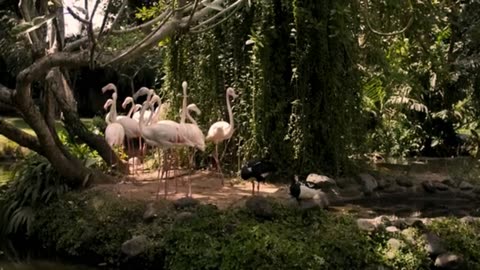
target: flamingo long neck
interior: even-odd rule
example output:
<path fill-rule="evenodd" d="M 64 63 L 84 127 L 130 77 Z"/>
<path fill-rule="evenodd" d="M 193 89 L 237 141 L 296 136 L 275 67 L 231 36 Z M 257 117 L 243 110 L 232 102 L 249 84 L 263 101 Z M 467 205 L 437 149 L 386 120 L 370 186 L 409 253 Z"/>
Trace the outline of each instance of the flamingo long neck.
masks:
<path fill-rule="evenodd" d="M 141 134 L 143 134 L 143 130 L 145 125 L 144 120 L 144 115 L 146 110 L 149 105 L 149 103 L 147 102 L 144 103 L 142 107 L 140 112 L 139 125 L 139 129 Z"/>
<path fill-rule="evenodd" d="M 230 125 L 226 135 L 228 136 L 228 137 L 232 135 L 234 130 L 234 122 L 232 109 L 230 104 L 229 95 L 227 94 L 226 96 L 227 108 L 229 116 L 229 123 Z"/>
<path fill-rule="evenodd" d="M 158 122 L 158 120 L 160 113 L 161 101 L 159 100 L 155 100 L 156 105 L 157 103 L 157 108 L 155 111 L 152 103 L 151 107 L 151 111 L 152 113 L 150 115 L 149 122 L 147 123 L 152 124 Z"/>
<path fill-rule="evenodd" d="M 181 118 L 180 122 L 181 124 L 185 123 L 186 115 L 188 112 L 186 108 L 187 106 L 187 88 L 185 87 L 183 87 L 183 98 L 182 107 Z"/>
<path fill-rule="evenodd" d="M 127 117 L 131 118 L 131 116 L 134 112 L 135 107 L 135 103 L 133 102 L 131 102 L 132 105 L 130 110 L 129 111 L 127 115 Z"/>
<path fill-rule="evenodd" d="M 115 122 L 116 122 L 117 117 L 116 104 L 117 98 L 115 97 L 114 96 L 113 100 L 110 110 L 110 122 L 114 123 Z"/>
<path fill-rule="evenodd" d="M 190 122 L 194 123 L 193 124 L 198 126 L 198 125 L 197 123 L 191 115 L 189 110 L 186 110 L 186 116 Z M 183 111 L 182 112 L 183 114 Z"/>

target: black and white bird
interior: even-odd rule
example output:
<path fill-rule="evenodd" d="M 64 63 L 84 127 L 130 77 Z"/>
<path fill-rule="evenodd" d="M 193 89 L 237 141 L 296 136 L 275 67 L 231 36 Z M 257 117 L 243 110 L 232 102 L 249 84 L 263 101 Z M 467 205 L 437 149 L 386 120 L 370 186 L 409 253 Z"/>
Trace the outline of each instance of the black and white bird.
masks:
<path fill-rule="evenodd" d="M 265 182 L 266 178 L 271 174 L 277 171 L 277 169 L 274 163 L 267 160 L 256 159 L 248 161 L 242 168 L 241 171 L 241 179 L 246 180 L 253 178 L 258 182 L 257 189 L 257 193 L 259 192 L 260 182 Z M 256 194 L 255 193 L 255 183 L 253 179 L 252 180 L 252 195 Z"/>
<path fill-rule="evenodd" d="M 310 182 L 304 181 L 300 181 L 297 175 L 295 175 L 290 186 L 290 195 L 296 199 L 299 203 L 302 200 L 317 200 L 321 201 L 322 205 L 326 207 L 329 203 L 326 195 L 320 188 L 315 188 L 315 184 Z"/>

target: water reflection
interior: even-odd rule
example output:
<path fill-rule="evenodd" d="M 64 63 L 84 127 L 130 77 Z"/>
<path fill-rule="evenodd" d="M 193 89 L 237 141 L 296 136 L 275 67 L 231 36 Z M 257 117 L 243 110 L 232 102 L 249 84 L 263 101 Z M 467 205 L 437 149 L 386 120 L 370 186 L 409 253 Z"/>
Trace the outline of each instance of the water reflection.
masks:
<path fill-rule="evenodd" d="M 43 261 L 21 262 L 14 263 L 10 262 L 6 262 L 0 261 L 0 270 L 49 270 L 53 269 L 58 270 L 93 270 L 96 268 L 90 268 L 85 266 L 75 265 L 68 265 L 56 262 Z"/>

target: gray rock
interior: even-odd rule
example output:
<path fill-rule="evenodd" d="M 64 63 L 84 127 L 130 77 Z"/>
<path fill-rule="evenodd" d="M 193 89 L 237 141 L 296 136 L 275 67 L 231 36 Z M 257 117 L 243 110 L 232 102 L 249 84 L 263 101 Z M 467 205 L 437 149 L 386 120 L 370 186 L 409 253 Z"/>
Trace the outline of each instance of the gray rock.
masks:
<path fill-rule="evenodd" d="M 447 185 L 443 183 L 439 182 L 434 181 L 436 182 L 433 182 L 433 186 L 434 186 L 436 190 L 441 191 L 447 191 L 451 188 Z"/>
<path fill-rule="evenodd" d="M 464 260 L 462 256 L 460 255 L 455 254 L 451 252 L 448 252 L 441 254 L 436 258 L 434 263 L 435 267 L 437 267 L 441 269 L 463 269 L 462 265 Z"/>
<path fill-rule="evenodd" d="M 447 251 L 446 250 L 443 244 L 441 239 L 435 234 L 431 232 L 428 232 L 422 235 L 425 238 L 426 242 L 425 248 L 427 252 L 431 255 L 438 255 L 443 253 Z"/>
<path fill-rule="evenodd" d="M 385 230 L 390 233 L 395 233 L 400 231 L 397 227 L 393 226 L 387 226 Z"/>
<path fill-rule="evenodd" d="M 385 254 L 388 259 L 392 259 L 396 257 L 404 244 L 399 240 L 394 238 L 390 238 L 387 242 L 387 249 L 386 254 Z"/>
<path fill-rule="evenodd" d="M 347 187 L 348 186 L 354 185 L 358 184 L 356 180 L 355 182 L 355 179 L 351 177 L 340 177 L 335 180 L 338 187 L 342 188 L 342 189 Z"/>
<path fill-rule="evenodd" d="M 331 188 L 337 186 L 337 184 L 335 180 L 327 176 L 312 173 L 307 176 L 306 181 L 314 183 L 319 188 Z"/>
<path fill-rule="evenodd" d="M 246 208 L 257 217 L 264 218 L 268 219 L 273 217 L 273 209 L 270 203 L 266 198 L 259 196 L 251 196 L 245 203 Z"/>
<path fill-rule="evenodd" d="M 432 181 L 430 180 L 425 180 L 427 181 L 422 181 L 421 184 L 422 187 L 425 192 L 430 193 L 436 193 L 437 190 L 436 189 Z"/>
<path fill-rule="evenodd" d="M 145 235 L 141 235 L 139 236 L 135 236 L 131 238 L 131 239 L 124 242 L 121 247 L 121 251 L 125 254 L 131 257 L 137 256 L 138 255 L 142 253 L 146 250 L 148 244 L 148 240 L 146 236 Z"/>
<path fill-rule="evenodd" d="M 408 188 L 413 186 L 413 181 L 409 178 L 406 176 L 400 176 L 396 178 L 396 183 L 400 186 L 406 187 Z"/>
<path fill-rule="evenodd" d="M 176 217 L 175 222 L 177 222 L 179 223 L 188 221 L 195 217 L 196 215 L 191 212 L 185 211 L 177 214 Z"/>
<path fill-rule="evenodd" d="M 405 221 L 404 219 L 400 218 L 392 221 L 392 225 L 400 229 L 401 230 L 402 230 L 408 227 L 408 225 Z"/>
<path fill-rule="evenodd" d="M 478 221 L 478 218 L 473 217 L 468 215 L 465 216 L 461 218 L 460 217 L 460 221 L 464 222 L 465 223 L 470 224 L 475 222 Z"/>
<path fill-rule="evenodd" d="M 363 187 L 365 193 L 370 193 L 378 187 L 378 184 L 374 177 L 372 175 L 365 173 L 360 173 L 359 176 L 362 183 Z"/>
<path fill-rule="evenodd" d="M 411 227 L 410 227 L 402 230 L 401 233 L 405 238 L 406 241 L 412 244 L 415 244 L 416 242 L 416 229 Z"/>
<path fill-rule="evenodd" d="M 455 188 L 456 186 L 456 182 L 451 178 L 447 178 L 443 180 L 442 179 L 441 183 L 448 186 L 449 187 Z"/>
<path fill-rule="evenodd" d="M 200 204 L 200 201 L 196 199 L 189 197 L 184 197 L 174 201 L 174 205 L 177 209 L 181 209 L 185 208 L 194 207 Z"/>
<path fill-rule="evenodd" d="M 386 176 L 378 178 L 377 182 L 378 184 L 378 189 L 381 190 L 385 190 L 392 187 L 394 182 L 395 182 L 393 178 L 389 176 Z"/>
<path fill-rule="evenodd" d="M 469 191 L 474 189 L 474 186 L 470 183 L 466 181 L 462 181 L 459 185 L 459 189 L 463 191 Z"/>
<path fill-rule="evenodd" d="M 143 219 L 146 221 L 150 221 L 154 219 L 158 216 L 157 213 L 157 211 L 155 207 L 153 202 L 152 202 L 148 204 L 147 205 L 146 209 L 143 215 Z"/>
<path fill-rule="evenodd" d="M 360 230 L 367 231 L 371 232 L 376 230 L 376 226 L 371 220 L 367 219 L 359 218 L 361 219 L 357 219 L 357 226 L 358 226 Z"/>

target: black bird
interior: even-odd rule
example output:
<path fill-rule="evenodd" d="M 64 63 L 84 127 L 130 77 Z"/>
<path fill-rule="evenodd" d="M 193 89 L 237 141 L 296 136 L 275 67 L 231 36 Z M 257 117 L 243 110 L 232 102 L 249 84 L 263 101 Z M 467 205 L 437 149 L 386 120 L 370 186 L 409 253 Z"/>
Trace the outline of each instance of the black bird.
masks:
<path fill-rule="evenodd" d="M 248 161 L 242 168 L 241 171 L 241 176 L 243 180 L 247 180 L 253 178 L 255 178 L 258 183 L 257 188 L 257 193 L 259 192 L 260 182 L 265 182 L 266 178 L 272 173 L 276 172 L 277 169 L 274 163 L 267 160 L 256 159 Z M 252 195 L 256 194 L 255 193 L 255 184 L 253 179 L 252 182 Z"/>
<path fill-rule="evenodd" d="M 295 175 L 291 182 L 290 189 L 290 195 L 295 198 L 299 203 L 301 199 L 302 200 L 310 200 L 308 199 L 320 200 L 324 206 L 329 204 L 325 194 L 321 189 L 317 189 L 313 183 L 306 181 L 300 181 L 297 175 Z"/>

